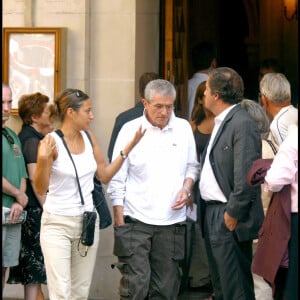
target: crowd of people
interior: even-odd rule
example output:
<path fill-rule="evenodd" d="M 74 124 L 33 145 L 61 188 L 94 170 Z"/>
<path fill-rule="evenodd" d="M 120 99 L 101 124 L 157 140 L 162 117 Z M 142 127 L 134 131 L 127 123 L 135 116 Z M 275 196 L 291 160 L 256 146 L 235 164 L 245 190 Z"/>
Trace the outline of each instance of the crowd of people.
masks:
<path fill-rule="evenodd" d="M 119 115 L 116 119 L 106 159 L 90 126 L 94 118 L 91 98 L 84 91 L 68 88 L 61 91 L 50 105 L 48 96 L 38 92 L 20 96 L 18 110 L 23 125 L 18 134 L 6 126 L 12 107 L 12 91 L 7 84 L 2 83 L 2 209 L 7 215 L 2 224 L 2 293 L 6 282 L 12 284 L 21 283 L 24 287 L 24 300 L 45 299 L 40 286 L 46 283 L 50 299 L 88 299 L 99 242 L 99 214 L 90 233 L 94 238 L 92 244 L 85 244 L 82 238 L 85 214 L 95 212 L 93 201 L 94 175 L 106 186 L 113 209 L 114 223 L 113 234 L 114 242 L 113 253 L 118 260 L 111 266 L 120 272 L 119 299 L 139 300 L 144 299 L 177 299 L 183 289 L 205 287 L 209 293 L 208 300 L 283 300 L 298 299 L 298 108 L 292 104 L 291 86 L 284 73 L 268 69 L 259 79 L 259 100 L 244 99 L 244 83 L 242 78 L 233 68 L 217 66 L 216 53 L 210 44 L 201 45 L 208 63 L 194 67 L 201 79 L 193 86 L 187 119 L 177 117 L 174 111 L 176 92 L 174 85 L 153 72 L 146 72 L 140 76 L 140 96 L 135 107 Z M 187 208 L 196 210 L 196 219 L 187 218 Z M 279 250 L 270 253 L 276 242 Z M 20 220 L 26 211 L 26 220 Z"/>

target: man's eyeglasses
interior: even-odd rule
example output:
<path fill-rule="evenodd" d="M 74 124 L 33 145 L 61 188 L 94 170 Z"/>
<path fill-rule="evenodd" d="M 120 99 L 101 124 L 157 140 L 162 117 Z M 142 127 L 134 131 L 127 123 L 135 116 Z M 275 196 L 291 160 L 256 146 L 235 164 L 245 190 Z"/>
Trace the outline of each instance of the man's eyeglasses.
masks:
<path fill-rule="evenodd" d="M 14 144 L 14 140 L 9 134 L 5 128 L 2 128 L 2 133 L 6 138 L 8 142 L 12 145 Z"/>
<path fill-rule="evenodd" d="M 174 105 L 173 104 L 169 105 L 156 104 L 152 106 L 157 110 L 162 110 L 164 108 L 168 111 L 170 111 L 174 109 Z"/>

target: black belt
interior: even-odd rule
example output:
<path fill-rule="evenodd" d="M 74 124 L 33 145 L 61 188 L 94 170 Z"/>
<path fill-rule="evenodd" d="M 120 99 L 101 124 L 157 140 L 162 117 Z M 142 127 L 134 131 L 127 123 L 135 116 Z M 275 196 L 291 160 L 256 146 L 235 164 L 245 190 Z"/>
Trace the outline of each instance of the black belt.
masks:
<path fill-rule="evenodd" d="M 124 217 L 124 222 L 127 223 L 135 223 L 140 222 L 138 220 L 127 215 L 125 216 Z"/>
<path fill-rule="evenodd" d="M 208 201 L 204 200 L 207 206 L 208 205 L 217 205 L 225 204 L 227 203 L 223 202 L 215 200 L 206 200 Z"/>
<path fill-rule="evenodd" d="M 156 226 L 157 225 L 147 224 L 142 222 L 137 219 L 134 218 L 128 215 L 125 215 L 124 218 L 124 222 L 127 223 L 140 223 L 146 225 L 152 226 Z M 184 226 L 183 227 L 187 226 L 186 225 L 186 222 L 181 222 L 177 223 L 168 225 L 160 225 L 165 227 L 168 226 L 175 226 L 176 228 Z"/>

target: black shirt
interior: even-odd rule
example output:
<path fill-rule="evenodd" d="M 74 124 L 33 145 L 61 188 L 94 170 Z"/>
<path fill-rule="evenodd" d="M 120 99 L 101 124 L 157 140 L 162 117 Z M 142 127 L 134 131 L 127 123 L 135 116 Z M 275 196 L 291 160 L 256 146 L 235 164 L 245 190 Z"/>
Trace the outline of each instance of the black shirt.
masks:
<path fill-rule="evenodd" d="M 18 136 L 19 136 L 22 146 L 22 150 L 26 166 L 27 171 L 28 173 L 27 165 L 31 163 L 36 163 L 37 161 L 37 154 L 38 146 L 40 141 L 44 136 L 40 133 L 35 130 L 32 126 L 28 125 L 23 125 L 21 130 Z M 28 203 L 26 207 L 40 207 L 40 204 L 34 193 L 32 186 L 31 180 L 27 177 L 27 182 L 26 193 L 28 197 Z"/>

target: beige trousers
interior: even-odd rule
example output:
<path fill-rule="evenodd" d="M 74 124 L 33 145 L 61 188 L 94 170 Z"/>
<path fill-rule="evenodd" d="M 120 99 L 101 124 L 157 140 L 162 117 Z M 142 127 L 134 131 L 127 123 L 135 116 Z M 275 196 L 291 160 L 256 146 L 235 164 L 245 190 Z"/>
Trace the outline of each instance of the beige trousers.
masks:
<path fill-rule="evenodd" d="M 47 212 L 43 212 L 41 223 L 41 231 L 40 235 L 41 247 L 43 252 L 46 270 L 48 291 L 50 300 L 83 300 L 88 298 L 94 268 L 96 259 L 99 240 L 99 217 L 97 216 L 95 231 L 94 242 L 92 246 L 88 247 L 88 251 L 86 257 L 81 257 L 80 252 L 83 256 L 86 248 L 80 244 L 78 249 L 78 244 L 82 229 L 82 216 L 64 216 L 52 214 Z"/>

